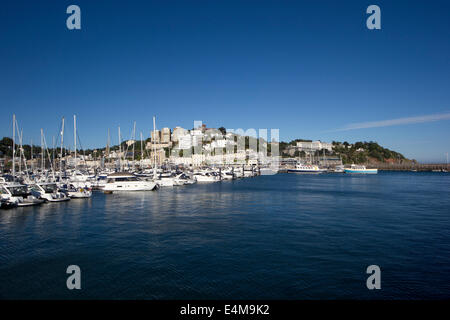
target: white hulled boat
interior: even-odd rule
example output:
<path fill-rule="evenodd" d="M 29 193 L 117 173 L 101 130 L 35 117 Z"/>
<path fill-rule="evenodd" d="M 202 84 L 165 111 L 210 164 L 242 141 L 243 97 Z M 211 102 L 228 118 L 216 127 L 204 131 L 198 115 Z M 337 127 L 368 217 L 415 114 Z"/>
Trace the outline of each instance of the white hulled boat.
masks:
<path fill-rule="evenodd" d="M 20 207 L 38 205 L 44 202 L 44 200 L 38 198 L 30 192 L 27 186 L 17 183 L 8 183 L 0 185 L 1 193 L 1 198 L 15 204 Z"/>
<path fill-rule="evenodd" d="M 363 165 L 358 165 L 352 164 L 350 168 L 345 168 L 345 173 L 353 173 L 372 174 L 376 174 L 378 173 L 378 169 L 368 169 Z"/>
<path fill-rule="evenodd" d="M 42 199 L 47 202 L 61 202 L 70 200 L 70 198 L 66 193 L 58 191 L 58 187 L 56 183 L 50 183 L 36 183 L 31 185 L 30 187 L 33 193 L 37 198 Z"/>
<path fill-rule="evenodd" d="M 288 169 L 288 172 L 295 173 L 303 173 L 314 174 L 318 174 L 324 172 L 316 165 L 310 165 L 300 164 L 296 164 L 296 167 L 293 169 Z"/>
<path fill-rule="evenodd" d="M 220 177 L 211 172 L 207 172 L 201 171 L 203 172 L 197 172 L 193 174 L 193 178 L 199 183 L 220 182 Z"/>
<path fill-rule="evenodd" d="M 80 199 L 86 198 L 90 198 L 92 195 L 92 191 L 90 188 L 86 187 L 79 186 L 77 185 L 69 184 L 67 188 L 65 190 L 66 194 L 71 198 Z"/>
<path fill-rule="evenodd" d="M 138 179 L 135 175 L 128 173 L 124 172 L 114 173 L 108 176 L 107 182 L 103 188 L 103 192 L 110 192 L 133 191 L 150 191 L 156 189 L 156 183 L 152 181 L 146 181 Z"/>

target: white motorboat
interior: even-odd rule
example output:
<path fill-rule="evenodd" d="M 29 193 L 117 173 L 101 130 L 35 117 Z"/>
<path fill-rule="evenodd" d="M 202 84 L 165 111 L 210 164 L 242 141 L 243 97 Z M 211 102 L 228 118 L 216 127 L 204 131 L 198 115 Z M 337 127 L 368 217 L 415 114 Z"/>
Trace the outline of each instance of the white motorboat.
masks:
<path fill-rule="evenodd" d="M 324 172 L 316 165 L 297 164 L 296 164 L 295 168 L 291 169 L 288 169 L 288 172 L 293 173 L 299 173 L 314 174 L 318 174 Z"/>
<path fill-rule="evenodd" d="M 66 193 L 58 191 L 58 187 L 56 183 L 35 183 L 30 186 L 32 192 L 37 198 L 42 199 L 47 202 L 61 202 L 70 200 L 70 198 Z"/>
<path fill-rule="evenodd" d="M 194 173 L 193 178 L 199 183 L 203 183 L 216 182 L 220 181 L 220 177 L 212 173 L 208 172 L 196 172 L 198 173 Z"/>
<path fill-rule="evenodd" d="M 92 192 L 91 188 L 86 185 L 76 183 L 72 183 L 68 182 L 66 183 L 61 183 L 60 186 L 60 191 L 64 193 L 71 198 L 80 199 L 86 198 L 90 198 L 92 196 Z"/>
<path fill-rule="evenodd" d="M 27 186 L 17 183 L 7 183 L 0 186 L 1 194 L 1 198 L 10 202 L 8 203 L 16 204 L 20 207 L 37 205 L 41 204 L 45 201 L 38 198 L 30 192 Z"/>
<path fill-rule="evenodd" d="M 235 173 L 234 175 L 233 169 L 224 169 L 226 170 L 221 170 L 220 175 L 222 180 L 231 180 L 235 179 Z"/>
<path fill-rule="evenodd" d="M 175 176 L 169 173 L 170 174 L 160 174 L 158 178 L 159 179 L 154 180 L 156 184 L 157 184 L 161 187 L 173 187 L 174 185 L 178 185 L 178 184 L 175 180 Z"/>
<path fill-rule="evenodd" d="M 195 184 L 197 181 L 194 179 L 190 178 L 187 174 L 183 173 L 180 174 L 175 177 L 175 181 L 178 183 L 175 185 L 188 185 Z"/>
<path fill-rule="evenodd" d="M 150 191 L 156 189 L 156 183 L 153 181 L 149 181 L 141 180 L 133 174 L 122 172 L 123 173 L 114 173 L 108 176 L 107 182 L 103 188 L 103 191 L 109 193 L 113 192 L 130 191 Z"/>
<path fill-rule="evenodd" d="M 66 189 L 65 191 L 70 198 L 79 199 L 89 198 L 92 196 L 92 192 L 90 188 L 86 187 L 80 187 L 76 185 L 70 184 Z"/>
<path fill-rule="evenodd" d="M 350 173 L 369 174 L 376 174 L 378 173 L 378 169 L 368 169 L 363 165 L 358 165 L 352 164 L 350 168 L 345 168 L 345 173 Z"/>

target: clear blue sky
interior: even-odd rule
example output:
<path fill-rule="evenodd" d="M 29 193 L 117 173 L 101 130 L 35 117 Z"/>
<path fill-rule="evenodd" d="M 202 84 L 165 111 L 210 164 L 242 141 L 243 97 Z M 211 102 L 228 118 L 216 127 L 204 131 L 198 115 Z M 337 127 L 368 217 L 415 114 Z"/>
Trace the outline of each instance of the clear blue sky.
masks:
<path fill-rule="evenodd" d="M 445 161 L 444 153 L 450 151 L 450 22 L 448 1 L 153 1 L 110 1 L 95 0 L 3 1 L 0 6 L 0 136 L 12 136 L 11 113 L 16 114 L 27 144 L 32 140 L 39 145 L 41 126 L 50 145 L 53 136 L 57 136 L 62 116 L 68 119 L 66 141 L 72 143 L 72 115 L 77 114 L 79 134 L 84 147 L 105 146 L 109 127 L 113 143 L 117 143 L 117 126 L 121 126 L 124 138 L 130 138 L 133 121 L 137 121 L 137 130 L 147 138 L 152 127 L 152 116 L 157 115 L 157 126 L 192 128 L 194 120 L 201 120 L 210 127 L 243 128 L 279 128 L 281 141 L 299 138 L 346 141 L 372 140 L 421 161 Z M 382 30 L 369 31 L 366 27 L 366 7 L 375 3 L 381 7 Z M 81 7 L 81 30 L 69 31 L 66 27 L 66 7 L 74 3 Z M 358 129 L 351 129 L 364 122 L 378 122 Z M 418 118 L 387 122 L 382 121 L 412 117 Z"/>

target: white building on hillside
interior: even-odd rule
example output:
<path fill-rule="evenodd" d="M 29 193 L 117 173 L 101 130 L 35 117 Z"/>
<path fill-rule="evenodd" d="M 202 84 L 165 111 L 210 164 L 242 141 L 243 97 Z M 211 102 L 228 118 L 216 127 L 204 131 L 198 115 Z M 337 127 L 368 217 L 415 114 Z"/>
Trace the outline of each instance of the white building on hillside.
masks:
<path fill-rule="evenodd" d="M 171 139 L 174 142 L 178 142 L 180 136 L 185 136 L 188 132 L 189 131 L 183 128 L 178 126 L 174 128 L 172 132 Z"/>
<path fill-rule="evenodd" d="M 310 141 L 312 142 L 305 141 L 301 141 L 297 142 L 296 147 L 298 151 L 313 152 L 320 150 L 325 149 L 331 152 L 332 150 L 332 144 L 330 143 L 322 142 L 318 140 L 316 141 Z"/>

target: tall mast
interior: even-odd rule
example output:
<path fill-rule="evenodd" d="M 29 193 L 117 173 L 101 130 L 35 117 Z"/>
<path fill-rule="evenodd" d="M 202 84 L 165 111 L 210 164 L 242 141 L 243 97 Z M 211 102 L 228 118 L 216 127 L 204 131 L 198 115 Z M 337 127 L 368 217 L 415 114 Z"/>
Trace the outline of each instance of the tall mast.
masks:
<path fill-rule="evenodd" d="M 120 125 L 118 128 L 119 147 L 119 168 L 120 172 L 122 170 L 121 155 L 121 138 Z"/>
<path fill-rule="evenodd" d="M 18 131 L 19 141 L 19 172 L 22 172 L 22 162 L 21 164 L 22 158 L 22 153 L 23 148 L 22 141 L 23 133 L 23 129 L 20 130 L 20 136 Z M 26 161 L 26 159 L 23 160 Z"/>
<path fill-rule="evenodd" d="M 61 152 L 60 157 L 60 182 L 62 178 L 62 166 L 63 148 L 64 130 L 64 126 L 65 120 L 63 116 L 62 121 L 62 129 L 60 135 L 61 133 L 61 144 L 60 148 Z"/>
<path fill-rule="evenodd" d="M 108 133 L 107 144 L 106 151 L 106 155 L 109 156 L 110 148 L 110 130 L 108 127 Z"/>
<path fill-rule="evenodd" d="M 31 138 L 31 171 L 32 171 L 34 170 L 33 165 L 33 141 Z"/>
<path fill-rule="evenodd" d="M 74 160 L 75 170 L 77 166 L 77 143 L 76 126 L 76 115 L 73 116 L 74 122 Z"/>
<path fill-rule="evenodd" d="M 13 115 L 13 144 L 12 155 L 13 153 L 12 169 L 13 181 L 15 181 L 15 128 L 16 118 L 14 113 Z"/>
<path fill-rule="evenodd" d="M 26 162 L 26 157 L 24 153 L 23 144 L 23 130 L 21 130 L 20 137 L 19 136 L 20 150 L 20 155 L 19 170 L 21 173 L 21 161 L 23 156 L 23 158 L 25 170 L 27 177 L 28 178 L 29 178 L 27 165 Z M 17 126 L 18 128 L 18 125 Z"/>
<path fill-rule="evenodd" d="M 55 168 L 56 165 L 55 160 L 55 136 L 53 136 L 52 139 L 52 164 Z"/>
<path fill-rule="evenodd" d="M 141 131 L 140 134 L 141 146 L 141 150 L 140 165 L 142 169 L 143 152 L 143 136 Z"/>
<path fill-rule="evenodd" d="M 154 178 L 156 179 L 157 172 L 156 157 L 156 143 L 155 145 L 156 139 L 156 125 L 155 116 L 153 116 L 153 139 L 152 139 L 154 155 Z"/>
<path fill-rule="evenodd" d="M 41 127 L 41 164 L 42 172 L 44 172 L 45 161 L 44 154 L 44 149 L 43 134 L 43 130 Z"/>
<path fill-rule="evenodd" d="M 133 131 L 133 149 L 132 151 L 133 169 L 134 171 L 135 163 L 135 148 L 136 132 L 136 122 L 134 122 Z"/>

